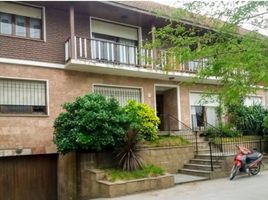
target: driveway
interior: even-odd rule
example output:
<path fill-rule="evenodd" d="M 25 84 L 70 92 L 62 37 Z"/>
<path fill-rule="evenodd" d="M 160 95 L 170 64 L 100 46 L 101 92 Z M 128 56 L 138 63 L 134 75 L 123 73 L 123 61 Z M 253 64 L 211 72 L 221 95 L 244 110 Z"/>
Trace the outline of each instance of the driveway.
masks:
<path fill-rule="evenodd" d="M 174 187 L 169 189 L 149 192 L 132 195 L 124 196 L 125 197 L 112 198 L 112 200 L 234 200 L 238 199 L 249 200 L 268 200 L 268 171 L 261 171 L 259 175 L 249 177 L 246 175 L 237 176 L 232 182 L 227 178 L 213 180 L 201 182 L 191 183 L 183 185 L 178 185 Z"/>

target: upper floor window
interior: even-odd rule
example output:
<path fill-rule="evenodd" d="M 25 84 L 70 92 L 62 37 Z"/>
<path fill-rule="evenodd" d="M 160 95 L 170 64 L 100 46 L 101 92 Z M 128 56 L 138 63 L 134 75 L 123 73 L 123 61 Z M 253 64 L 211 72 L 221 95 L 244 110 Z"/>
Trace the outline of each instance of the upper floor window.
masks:
<path fill-rule="evenodd" d="M 26 114 L 43 115 L 47 114 L 47 85 L 45 81 L 24 80 L 16 79 L 12 79 L 0 78 L 0 114 Z"/>
<path fill-rule="evenodd" d="M 42 25 L 43 23 L 42 8 L 34 7 L 15 3 L 5 2 L 0 2 L 0 34 L 15 36 L 27 38 L 40 39 L 42 39 Z"/>
<path fill-rule="evenodd" d="M 10 35 L 12 32 L 12 16 L 9 14 L 0 13 L 0 33 L 6 34 Z"/>
<path fill-rule="evenodd" d="M 33 38 L 37 38 L 37 39 L 41 38 L 41 21 L 37 19 L 32 19 L 31 17 L 30 22 L 30 37 Z"/>
<path fill-rule="evenodd" d="M 15 16 L 16 25 L 15 28 L 15 35 L 17 36 L 26 37 L 26 18 L 22 16 Z"/>

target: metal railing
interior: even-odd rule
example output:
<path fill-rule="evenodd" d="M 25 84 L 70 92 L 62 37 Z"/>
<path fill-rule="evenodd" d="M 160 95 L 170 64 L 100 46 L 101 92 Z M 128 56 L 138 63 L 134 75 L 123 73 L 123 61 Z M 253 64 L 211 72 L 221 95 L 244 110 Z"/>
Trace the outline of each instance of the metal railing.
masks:
<path fill-rule="evenodd" d="M 160 130 L 165 131 L 167 131 L 169 135 L 174 134 L 183 138 L 189 141 L 193 146 L 196 153 L 198 153 L 198 133 L 197 131 L 193 131 L 190 127 L 183 122 L 178 119 L 174 116 L 169 114 L 159 114 L 158 117 L 159 117 L 161 122 L 160 126 Z"/>
<path fill-rule="evenodd" d="M 175 54 L 165 51 L 166 50 L 141 48 L 137 46 L 133 45 L 98 39 L 91 39 L 79 37 L 74 36 L 73 43 L 69 37 L 65 42 L 65 61 L 68 62 L 72 58 L 77 59 L 88 60 L 100 63 L 107 63 L 111 64 L 131 66 L 147 68 L 158 70 L 174 71 L 187 72 L 192 73 L 197 71 L 200 67 L 204 67 L 207 60 L 203 59 L 181 63 L 174 55 Z M 75 55 L 71 55 L 73 51 Z M 71 49 L 74 48 L 74 51 Z"/>
<path fill-rule="evenodd" d="M 263 145 L 264 146 L 265 141 L 262 136 L 258 136 L 254 135 L 248 136 L 226 137 L 223 133 L 222 129 L 220 127 L 216 127 L 210 124 L 206 123 L 207 125 L 204 127 L 208 127 L 211 129 L 210 132 L 214 132 L 214 134 L 206 136 L 208 140 L 209 146 L 209 153 L 210 159 L 211 171 L 214 171 L 214 166 L 213 161 L 217 161 L 221 159 L 224 156 L 231 156 L 236 154 L 237 152 L 237 145 L 239 146 L 243 146 L 249 149 L 255 149 L 260 152 L 264 151 Z"/>

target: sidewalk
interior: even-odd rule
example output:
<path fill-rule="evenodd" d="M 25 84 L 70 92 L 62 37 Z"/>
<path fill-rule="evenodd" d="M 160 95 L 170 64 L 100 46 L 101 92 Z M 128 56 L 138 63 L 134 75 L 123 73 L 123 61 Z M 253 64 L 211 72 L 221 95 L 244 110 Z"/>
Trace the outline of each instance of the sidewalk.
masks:
<path fill-rule="evenodd" d="M 191 183 L 180 185 L 174 187 L 169 189 L 149 192 L 109 199 L 111 200 L 233 200 L 237 199 L 250 200 L 254 199 L 259 200 L 267 200 L 268 196 L 268 192 L 267 188 L 268 182 L 268 171 L 264 171 L 262 170 L 259 175 L 249 177 L 246 175 L 237 176 L 232 182 L 227 178 L 198 182 Z"/>

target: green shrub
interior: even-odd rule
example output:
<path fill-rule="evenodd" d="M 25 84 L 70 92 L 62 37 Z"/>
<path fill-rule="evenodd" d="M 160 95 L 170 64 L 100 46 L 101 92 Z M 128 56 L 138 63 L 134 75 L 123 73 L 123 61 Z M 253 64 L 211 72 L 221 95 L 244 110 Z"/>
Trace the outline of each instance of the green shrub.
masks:
<path fill-rule="evenodd" d="M 210 128 L 205 131 L 204 134 L 208 137 L 213 138 L 222 136 L 223 137 L 236 137 L 241 136 L 241 133 L 237 130 L 236 130 L 234 126 L 230 124 L 222 124 L 219 126 L 214 128 Z"/>
<path fill-rule="evenodd" d="M 82 97 L 78 97 L 73 103 L 66 103 L 62 106 L 66 111 L 61 113 L 56 119 L 54 123 L 54 142 L 56 145 L 59 152 L 66 153 L 75 150 L 80 150 L 99 151 L 113 148 L 117 145 L 121 144 L 126 134 L 127 126 L 122 109 L 115 99 L 106 99 L 103 96 L 95 94 L 88 94 Z"/>
<path fill-rule="evenodd" d="M 152 108 L 145 104 L 139 103 L 133 100 L 130 100 L 127 105 L 123 108 L 127 118 L 130 124 L 130 128 L 137 131 L 139 140 L 143 140 L 152 141 L 158 138 L 157 134 L 158 132 L 158 125 L 160 122 L 159 118 L 155 115 L 155 111 Z"/>
<path fill-rule="evenodd" d="M 247 107 L 243 105 L 238 105 L 234 106 L 229 106 L 228 110 L 229 114 L 230 122 L 236 126 L 237 130 L 241 131 L 244 135 L 251 134 L 260 135 L 264 135 L 263 130 L 264 118 L 268 113 L 266 109 L 261 105 L 255 105 Z"/>
<path fill-rule="evenodd" d="M 263 135 L 267 136 L 268 134 L 268 115 L 266 115 L 263 120 L 263 125 L 262 123 L 263 127 Z"/>

